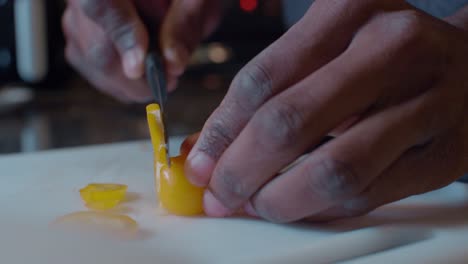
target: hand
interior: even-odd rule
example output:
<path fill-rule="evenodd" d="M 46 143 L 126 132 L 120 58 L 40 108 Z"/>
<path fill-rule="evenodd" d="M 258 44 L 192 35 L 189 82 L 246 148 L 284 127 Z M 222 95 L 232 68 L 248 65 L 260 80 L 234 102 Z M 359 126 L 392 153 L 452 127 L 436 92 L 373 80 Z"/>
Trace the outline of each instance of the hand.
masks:
<path fill-rule="evenodd" d="M 417 10 L 402 0 L 331 1 L 317 0 L 302 20 L 277 41 L 246 65 L 235 78 L 226 97 L 204 126 L 199 139 L 189 154 L 185 169 L 189 179 L 195 184 L 208 187 L 204 197 L 205 212 L 210 216 L 225 217 L 243 207 L 249 213 L 274 222 L 288 222 L 306 218 L 318 221 L 361 215 L 387 203 L 443 187 L 467 172 L 468 150 L 468 37 L 463 28 L 468 17 L 462 13 L 445 21 L 436 19 Z M 301 156 L 306 150 L 316 146 L 330 131 L 335 131 L 336 138 L 303 157 L 290 170 L 280 171 Z"/>
<path fill-rule="evenodd" d="M 93 84 L 102 91 L 112 95 L 123 101 L 145 101 L 151 94 L 145 82 L 141 77 L 144 73 L 144 59 L 148 49 L 149 35 L 159 34 L 160 45 L 167 69 L 168 83 L 170 91 L 175 88 L 177 78 L 183 73 L 193 51 L 202 39 L 215 29 L 220 19 L 220 2 L 215 0 L 174 1 L 171 5 L 168 0 L 68 0 L 68 5 L 63 17 L 63 28 L 67 41 L 66 56 L 71 65 Z M 155 29 L 150 32 L 146 25 Z M 145 17 L 146 24 L 142 22 Z"/>

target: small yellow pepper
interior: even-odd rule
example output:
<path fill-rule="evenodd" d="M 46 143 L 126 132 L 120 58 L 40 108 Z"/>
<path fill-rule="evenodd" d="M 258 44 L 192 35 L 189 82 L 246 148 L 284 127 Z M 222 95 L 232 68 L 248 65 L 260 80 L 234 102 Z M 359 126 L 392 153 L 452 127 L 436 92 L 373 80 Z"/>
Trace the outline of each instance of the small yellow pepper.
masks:
<path fill-rule="evenodd" d="M 189 182 L 185 176 L 184 171 L 185 156 L 174 157 L 170 158 L 171 164 L 170 168 L 167 161 L 164 129 L 161 119 L 161 114 L 159 105 L 155 104 L 147 105 L 147 115 L 148 121 L 154 153 L 154 164 L 157 192 L 160 204 L 170 213 L 177 215 L 186 216 L 197 215 L 203 212 L 202 202 L 204 189 L 193 185 Z"/>

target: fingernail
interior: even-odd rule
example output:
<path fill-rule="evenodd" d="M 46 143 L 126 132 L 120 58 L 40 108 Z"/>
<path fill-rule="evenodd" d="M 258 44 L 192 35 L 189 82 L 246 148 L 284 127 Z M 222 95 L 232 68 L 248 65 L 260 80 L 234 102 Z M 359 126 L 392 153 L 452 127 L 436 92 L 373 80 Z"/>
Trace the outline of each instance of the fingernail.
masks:
<path fill-rule="evenodd" d="M 143 67 L 144 53 L 142 49 L 140 48 L 135 48 L 128 51 L 124 54 L 123 61 L 124 71 L 128 78 L 135 79 L 136 79 L 140 78 L 143 74 Z"/>
<path fill-rule="evenodd" d="M 231 215 L 232 211 L 224 206 L 217 198 L 215 198 L 211 191 L 207 190 L 204 194 L 204 200 L 203 198 L 204 207 L 205 214 L 212 217 L 226 217 Z"/>
<path fill-rule="evenodd" d="M 251 202 L 248 202 L 244 207 L 244 211 L 249 215 L 254 217 L 258 217 L 258 215 L 252 205 Z"/>
<path fill-rule="evenodd" d="M 202 152 L 196 152 L 196 154 L 192 154 L 193 150 L 188 156 L 187 161 L 185 165 L 185 169 L 187 173 L 187 177 L 191 183 L 195 185 L 200 187 L 204 187 L 208 185 L 210 177 L 213 171 L 215 166 L 215 162 L 207 155 Z"/>

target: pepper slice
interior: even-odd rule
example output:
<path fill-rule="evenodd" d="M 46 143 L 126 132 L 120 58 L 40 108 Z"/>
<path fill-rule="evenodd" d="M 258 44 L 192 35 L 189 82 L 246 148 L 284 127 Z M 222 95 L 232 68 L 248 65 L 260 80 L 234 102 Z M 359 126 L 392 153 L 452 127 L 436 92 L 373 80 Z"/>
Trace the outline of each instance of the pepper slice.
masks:
<path fill-rule="evenodd" d="M 157 195 L 161 206 L 169 212 L 176 215 L 185 216 L 200 215 L 203 211 L 202 201 L 204 189 L 191 184 L 185 176 L 184 170 L 185 156 L 171 157 L 171 167 L 168 166 L 164 136 L 164 128 L 161 119 L 161 114 L 159 105 L 155 104 L 147 105 L 147 116 L 154 153 L 154 169 L 156 184 Z"/>
<path fill-rule="evenodd" d="M 59 227 L 64 227 L 70 230 L 82 231 L 107 235 L 125 238 L 131 238 L 138 234 L 138 225 L 136 221 L 130 217 L 125 215 L 102 212 L 82 211 L 69 214 L 56 219 L 53 225 Z"/>
<path fill-rule="evenodd" d="M 85 187 L 80 190 L 80 194 L 87 207 L 91 209 L 98 210 L 107 210 L 111 209 L 115 207 L 119 204 L 125 199 L 128 186 L 122 184 L 100 183 L 91 183 Z"/>

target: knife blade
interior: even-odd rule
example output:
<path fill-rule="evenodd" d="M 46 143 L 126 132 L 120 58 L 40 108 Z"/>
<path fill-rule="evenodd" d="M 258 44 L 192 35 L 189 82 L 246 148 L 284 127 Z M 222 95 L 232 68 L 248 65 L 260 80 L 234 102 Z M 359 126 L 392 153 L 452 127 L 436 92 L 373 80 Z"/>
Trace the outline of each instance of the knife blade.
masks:
<path fill-rule="evenodd" d="M 150 88 L 153 94 L 155 102 L 160 105 L 161 117 L 162 121 L 164 130 L 164 138 L 166 146 L 166 156 L 168 161 L 168 165 L 170 168 L 169 147 L 169 136 L 167 126 L 167 118 L 166 105 L 168 97 L 164 66 L 160 55 L 155 51 L 150 51 L 147 55 L 145 62 L 145 72 L 147 81 Z"/>

